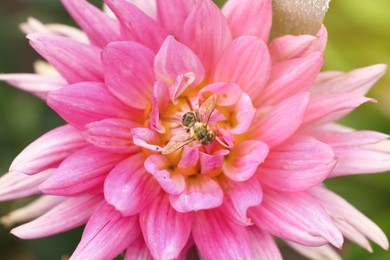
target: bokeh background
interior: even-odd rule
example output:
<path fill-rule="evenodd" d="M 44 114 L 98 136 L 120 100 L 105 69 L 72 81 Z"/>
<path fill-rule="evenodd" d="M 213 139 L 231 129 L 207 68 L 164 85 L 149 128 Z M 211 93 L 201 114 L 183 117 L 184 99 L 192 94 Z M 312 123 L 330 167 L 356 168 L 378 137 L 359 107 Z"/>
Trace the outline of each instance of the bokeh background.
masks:
<path fill-rule="evenodd" d="M 329 33 L 329 40 L 325 56 L 325 65 L 323 70 L 335 70 L 348 71 L 358 67 L 379 63 L 390 64 L 390 0 L 333 0 L 324 21 Z M 28 144 L 47 131 L 63 123 L 41 100 L 13 88 L 0 81 L 0 175 L 6 172 L 13 158 Z M 18 29 L 18 25 L 32 16 L 46 23 L 63 23 L 75 25 L 57 0 L 16 0 L 10 1 L 0 0 L 0 73 L 32 72 L 32 63 L 39 58 L 29 46 L 24 36 Z M 373 175 L 345 177 L 328 181 L 326 185 L 344 197 L 378 224 L 389 237 L 390 233 L 390 175 L 386 173 Z M 45 260 L 58 259 L 73 252 L 82 233 L 81 229 L 76 230 L 52 237 L 30 241 L 22 241 L 9 234 L 9 230 L 0 225 L 0 260 Z M 390 134 L 390 73 L 387 73 L 368 95 L 378 100 L 378 104 L 366 104 L 340 122 L 357 129 L 367 129 L 380 131 Z M 340 253 L 346 260 L 390 260 L 390 253 L 374 245 L 374 253 L 371 254 L 347 241 L 344 248 Z M 0 216 L 29 202 L 29 199 L 20 201 L 0 203 Z M 287 248 L 282 246 L 285 259 L 304 259 Z M 100 6 L 101 1 L 90 1 Z M 217 1 L 221 5 L 223 0 Z"/>

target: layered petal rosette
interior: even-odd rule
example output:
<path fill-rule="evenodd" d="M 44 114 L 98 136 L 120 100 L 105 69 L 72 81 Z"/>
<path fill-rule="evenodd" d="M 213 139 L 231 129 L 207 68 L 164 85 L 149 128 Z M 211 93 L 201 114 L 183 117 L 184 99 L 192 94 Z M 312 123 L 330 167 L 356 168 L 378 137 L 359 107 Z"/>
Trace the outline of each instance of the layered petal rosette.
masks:
<path fill-rule="evenodd" d="M 355 131 L 334 122 L 365 102 L 373 102 L 364 95 L 384 73 L 385 65 L 377 65 L 356 70 L 349 73 L 333 72 L 320 73 L 326 41 L 326 30 L 323 26 L 317 35 L 284 36 L 268 42 L 271 24 L 271 0 L 228 0 L 221 10 L 210 0 L 151 0 L 145 1 L 105 0 L 109 13 L 104 12 L 84 0 L 61 0 L 82 31 L 67 27 L 44 25 L 33 19 L 23 26 L 32 47 L 56 70 L 56 74 L 18 74 L 0 75 L 0 79 L 43 98 L 68 123 L 45 134 L 30 145 L 16 157 L 9 170 L 0 180 L 0 199 L 7 200 L 38 194 L 44 195 L 35 202 L 2 218 L 6 225 L 32 220 L 10 231 L 21 238 L 29 239 L 52 235 L 85 224 L 84 234 L 70 259 L 111 259 L 124 252 L 125 259 L 181 259 L 193 246 L 204 259 L 282 259 L 273 237 L 279 237 L 303 254 L 336 256 L 330 245 L 341 248 L 344 236 L 371 251 L 368 238 L 387 250 L 388 242 L 381 230 L 347 202 L 320 184 L 328 178 L 346 175 L 382 172 L 390 169 L 390 155 L 380 149 L 387 135 L 371 131 Z"/>

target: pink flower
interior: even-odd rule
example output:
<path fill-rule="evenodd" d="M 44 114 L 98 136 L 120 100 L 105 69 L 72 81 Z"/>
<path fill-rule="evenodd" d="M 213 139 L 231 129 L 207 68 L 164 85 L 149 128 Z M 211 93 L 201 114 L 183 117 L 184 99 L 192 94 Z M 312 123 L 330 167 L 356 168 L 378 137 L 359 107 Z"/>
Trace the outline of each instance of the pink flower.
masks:
<path fill-rule="evenodd" d="M 382 172 L 390 169 L 390 155 L 381 150 L 387 135 L 371 131 L 355 131 L 334 122 L 363 103 L 373 101 L 364 95 L 386 70 L 382 64 L 356 70 L 349 73 L 333 72 L 320 73 L 327 32 L 323 26 L 317 35 L 284 36 L 267 43 L 271 24 L 271 0 L 229 0 L 221 10 L 210 0 L 174 0 L 167 4 L 164 0 L 146 1 L 104 0 L 116 18 L 110 16 L 83 0 L 61 0 L 85 34 L 65 26 L 46 26 L 33 19 L 23 26 L 34 49 L 52 65 L 60 75 L 32 74 L 0 75 L 1 79 L 43 98 L 68 124 L 54 129 L 36 140 L 16 157 L 7 174 L 0 179 L 0 199 L 7 200 L 38 194 L 44 195 L 32 204 L 3 216 L 2 222 L 9 225 L 22 221 L 33 220 L 11 230 L 17 237 L 29 239 L 52 235 L 86 224 L 83 236 L 71 259 L 111 259 L 125 251 L 125 259 L 176 259 L 184 256 L 193 245 L 205 259 L 280 259 L 281 255 L 273 238 L 278 236 L 305 255 L 335 255 L 329 244 L 341 249 L 344 236 L 370 251 L 369 238 L 387 250 L 388 240 L 380 229 L 347 202 L 320 184 L 326 179 L 346 175 Z M 192 125 L 182 118 L 185 114 L 194 120 Z"/>

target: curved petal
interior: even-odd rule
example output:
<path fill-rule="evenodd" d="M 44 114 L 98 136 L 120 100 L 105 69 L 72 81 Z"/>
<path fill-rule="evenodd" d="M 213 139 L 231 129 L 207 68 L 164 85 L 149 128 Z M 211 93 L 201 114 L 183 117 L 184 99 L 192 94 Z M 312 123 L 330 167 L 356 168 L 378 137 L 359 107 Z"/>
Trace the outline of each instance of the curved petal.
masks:
<path fill-rule="evenodd" d="M 157 20 L 157 1 L 155 0 L 126 0 L 131 3 L 141 10 L 151 18 L 155 20 Z"/>
<path fill-rule="evenodd" d="M 158 152 L 162 151 L 162 147 L 155 145 L 159 140 L 158 137 L 157 132 L 151 130 L 147 128 L 139 127 L 137 128 L 132 128 L 131 130 L 131 134 L 133 137 L 133 141 L 134 145 L 156 152 Z"/>
<path fill-rule="evenodd" d="M 251 99 L 248 94 L 244 93 L 243 92 L 239 100 L 236 105 L 235 110 L 236 113 L 231 117 L 233 117 L 235 122 L 234 122 L 233 126 L 229 126 L 229 132 L 237 135 L 245 133 L 251 126 L 255 118 L 256 114 L 256 110 L 253 105 Z"/>
<path fill-rule="evenodd" d="M 222 168 L 224 163 L 224 157 L 230 152 L 227 150 L 220 150 L 212 154 L 204 153 L 199 151 L 200 157 L 201 174 L 208 174 L 212 175 L 211 173 L 216 170 L 217 171 L 221 171 Z"/>
<path fill-rule="evenodd" d="M 215 83 L 208 85 L 204 87 L 199 91 L 197 96 L 202 99 L 206 100 L 207 97 L 211 96 L 211 94 L 217 94 L 217 98 L 216 105 L 221 106 L 232 106 L 236 104 L 240 100 L 242 93 L 241 87 L 238 85 L 232 82 L 218 82 L 220 83 Z"/>
<path fill-rule="evenodd" d="M 126 252 L 124 256 L 124 260 L 135 260 L 133 259 L 142 260 L 153 260 L 153 258 L 149 249 L 144 240 L 142 233 L 141 233 L 138 238 L 134 240 L 126 250 Z"/>
<path fill-rule="evenodd" d="M 258 259 L 281 260 L 283 259 L 278 247 L 275 241 L 271 235 L 266 232 L 255 226 L 251 226 L 253 227 L 248 227 L 248 232 L 250 236 L 250 240 L 252 245 L 253 255 L 254 253 L 254 259 Z"/>
<path fill-rule="evenodd" d="M 310 259 L 334 260 L 342 260 L 341 256 L 329 245 L 325 245 L 316 247 L 311 247 L 302 245 L 295 243 L 289 242 L 288 245 L 292 247 L 295 250 L 304 256 Z"/>
<path fill-rule="evenodd" d="M 140 223 L 143 235 L 144 235 L 145 241 L 151 253 L 155 259 L 173 259 L 177 258 L 187 243 L 192 229 L 192 214 L 188 213 L 180 213 L 174 210 L 170 204 L 167 195 L 157 197 L 149 207 L 140 213 Z"/>

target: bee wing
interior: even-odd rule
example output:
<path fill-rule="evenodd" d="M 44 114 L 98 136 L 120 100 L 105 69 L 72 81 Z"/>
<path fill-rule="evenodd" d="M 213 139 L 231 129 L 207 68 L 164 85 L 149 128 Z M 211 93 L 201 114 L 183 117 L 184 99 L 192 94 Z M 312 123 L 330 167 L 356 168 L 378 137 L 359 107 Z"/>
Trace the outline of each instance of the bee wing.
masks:
<path fill-rule="evenodd" d="M 214 109 L 216 104 L 216 100 L 217 100 L 216 94 L 213 94 L 203 102 L 200 106 L 198 110 L 198 112 L 200 116 L 200 121 L 207 124 Z"/>
<path fill-rule="evenodd" d="M 166 155 L 176 151 L 177 150 L 195 140 L 194 138 L 190 137 L 187 135 L 188 136 L 183 136 L 175 137 L 171 138 L 166 146 L 163 148 L 162 153 L 164 155 Z"/>

